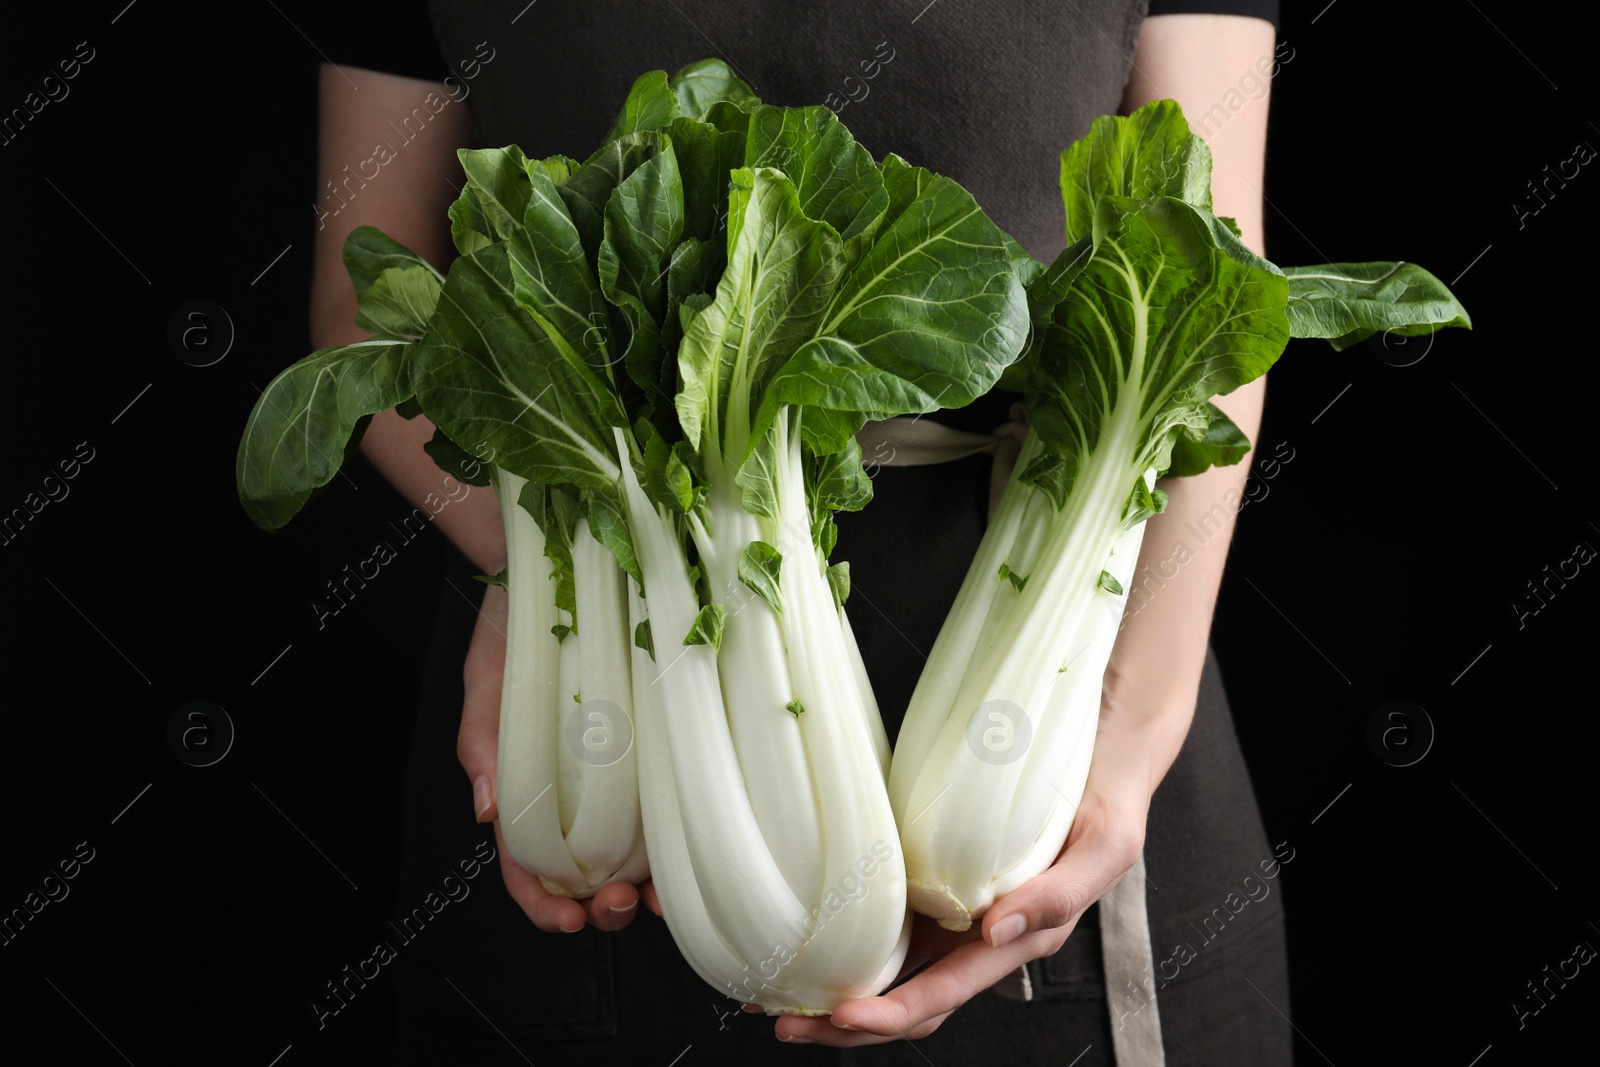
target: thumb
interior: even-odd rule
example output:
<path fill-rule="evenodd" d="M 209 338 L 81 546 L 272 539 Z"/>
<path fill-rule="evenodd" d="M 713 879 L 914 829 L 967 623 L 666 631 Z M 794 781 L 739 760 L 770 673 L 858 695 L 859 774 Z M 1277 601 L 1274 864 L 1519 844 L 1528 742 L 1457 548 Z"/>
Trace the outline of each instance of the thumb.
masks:
<path fill-rule="evenodd" d="M 508 612 L 507 594 L 503 586 L 487 585 L 463 668 L 463 712 L 457 740 L 458 759 L 472 784 L 475 818 L 480 823 L 494 821 L 498 815 L 495 797 L 495 778 L 498 744 L 498 728 L 506 644 L 505 632 Z"/>
<path fill-rule="evenodd" d="M 1085 911 L 1132 869 L 1143 847 L 1142 826 L 1110 827 L 1102 825 L 1103 820 L 1088 817 L 1089 811 L 1082 812 L 1066 847 L 1056 863 L 997 902 L 984 917 L 982 925 L 983 940 L 996 949 L 1027 933 L 1075 925 Z"/>

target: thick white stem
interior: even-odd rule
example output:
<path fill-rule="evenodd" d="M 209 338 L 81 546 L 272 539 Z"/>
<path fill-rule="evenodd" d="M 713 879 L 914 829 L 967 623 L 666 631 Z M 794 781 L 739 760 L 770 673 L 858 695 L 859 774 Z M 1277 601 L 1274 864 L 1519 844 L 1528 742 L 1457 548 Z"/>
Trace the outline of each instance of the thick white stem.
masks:
<path fill-rule="evenodd" d="M 683 548 L 668 520 L 655 509 L 625 462 L 623 476 L 628 522 L 644 577 L 658 670 L 648 684 L 659 689 L 652 697 L 664 711 L 664 734 L 674 773 L 675 796 L 653 788 L 640 794 L 642 806 L 667 805 L 684 824 L 687 857 L 706 909 L 724 943 L 745 965 L 758 968 L 772 957 L 774 933 L 805 919 L 806 912 L 765 847 L 751 847 L 761 838 L 729 732 L 714 651 L 709 645 L 682 645 L 699 609 L 689 581 Z M 655 857 L 651 866 L 658 874 L 668 859 Z M 628 455 L 618 430 L 619 454 Z M 774 965 L 774 977 L 781 977 L 782 965 Z"/>
<path fill-rule="evenodd" d="M 594 538 L 585 520 L 577 521 L 572 541 L 578 632 L 567 637 L 577 645 L 577 690 L 583 702 L 568 705 L 562 731 L 563 748 L 579 763 L 575 815 L 567 834 L 568 849 L 579 866 L 601 880 L 615 877 L 634 850 L 640 824 L 629 649 L 633 644 L 627 605 L 626 575 L 611 553 Z"/>
<path fill-rule="evenodd" d="M 558 809 L 559 647 L 550 629 L 558 621 L 542 534 L 536 521 L 516 502 L 526 480 L 496 468 L 495 485 L 500 498 L 508 551 L 508 625 L 499 732 L 496 786 L 502 835 L 515 862 L 554 883 L 567 895 L 578 896 L 589 888 L 586 877 L 572 860 L 564 842 Z"/>

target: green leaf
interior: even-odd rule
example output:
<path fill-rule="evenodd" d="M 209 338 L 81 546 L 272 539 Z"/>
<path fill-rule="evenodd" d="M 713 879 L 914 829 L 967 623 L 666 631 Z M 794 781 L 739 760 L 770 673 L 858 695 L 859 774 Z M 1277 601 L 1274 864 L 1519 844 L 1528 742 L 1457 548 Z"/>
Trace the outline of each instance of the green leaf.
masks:
<path fill-rule="evenodd" d="M 661 130 L 681 114 L 678 96 L 669 85 L 665 72 L 657 70 L 643 74 L 636 80 L 625 101 L 622 110 L 605 137 L 605 141 L 609 142 L 636 132 Z"/>
<path fill-rule="evenodd" d="M 614 489 L 590 489 L 585 496 L 585 513 L 591 533 L 597 541 L 609 550 L 622 568 L 642 589 L 644 584 L 642 572 L 632 541 L 632 537 L 621 502 Z"/>
<path fill-rule="evenodd" d="M 579 233 L 581 243 L 592 269 L 598 271 L 598 253 L 603 236 L 605 207 L 617 186 L 640 165 L 655 155 L 666 142 L 661 133 L 643 132 L 608 142 L 596 151 L 557 188 Z"/>
<path fill-rule="evenodd" d="M 529 481 L 524 487 L 519 497 L 519 504 L 539 521 L 545 538 L 544 554 L 552 563 L 550 578 L 555 582 L 554 597 L 557 608 L 568 612 L 576 625 L 582 625 L 576 616 L 575 573 L 572 549 L 575 522 L 579 520 L 579 503 L 569 491 Z"/>
<path fill-rule="evenodd" d="M 557 623 L 552 626 L 550 631 L 557 639 L 558 643 L 564 641 L 573 631 L 572 627 L 561 623 Z"/>
<path fill-rule="evenodd" d="M 631 330 L 623 361 L 629 377 L 643 389 L 651 405 L 659 398 L 665 406 L 671 397 L 663 391 L 661 332 L 668 313 L 666 276 L 672 254 L 682 235 L 684 223 L 683 187 L 671 143 L 636 169 L 615 189 L 604 210 L 604 233 L 598 259 L 600 291 L 610 303 L 619 307 Z"/>
<path fill-rule="evenodd" d="M 627 425 L 614 396 L 607 325 L 609 312 L 595 275 L 588 265 L 576 226 L 554 183 L 544 171 L 536 167 L 529 172 L 529 195 L 520 230 L 506 242 L 515 301 L 530 317 L 546 339 L 540 356 L 557 355 L 568 363 L 589 388 L 605 418 L 614 425 Z"/>
<path fill-rule="evenodd" d="M 503 243 L 458 258 L 452 266 L 427 334 L 414 348 L 411 378 L 425 410 L 450 438 L 473 454 L 536 482 L 607 488 L 620 476 L 608 415 L 614 413 L 616 401 L 608 392 L 597 396 L 592 375 L 585 375 L 553 347 L 556 341 L 514 299 L 510 264 Z"/>
<path fill-rule="evenodd" d="M 828 567 L 826 572 L 836 608 L 842 608 L 848 599 L 851 588 L 849 561 L 842 561 Z"/>
<path fill-rule="evenodd" d="M 820 511 L 813 518 L 811 531 L 812 541 L 822 559 L 826 559 L 831 556 L 837 541 L 837 525 L 831 513 L 826 511 Z"/>
<path fill-rule="evenodd" d="M 348 235 L 342 249 L 342 259 L 358 297 L 372 287 L 379 275 L 388 269 L 421 266 L 438 277 L 438 272 L 423 259 L 376 228 L 369 226 L 358 226 Z"/>
<path fill-rule="evenodd" d="M 1060 181 L 1066 213 L 1066 241 L 1070 245 L 1092 233 L 1096 210 L 1102 199 L 1108 195 L 1140 200 L 1153 197 L 1172 197 L 1209 212 L 1211 208 L 1211 156 L 1206 143 L 1192 133 L 1177 102 L 1157 99 L 1127 116 L 1106 115 L 1094 120 L 1088 133 L 1061 153 Z"/>
<path fill-rule="evenodd" d="M 1098 582 L 1100 588 L 1114 595 L 1123 595 L 1124 590 L 1120 582 L 1112 575 L 1108 571 L 1102 570 Z"/>
<path fill-rule="evenodd" d="M 785 709 L 798 719 L 805 711 L 803 704 L 797 699 L 793 699 L 785 704 Z"/>
<path fill-rule="evenodd" d="M 766 424 L 784 403 L 835 412 L 834 419 L 815 418 L 811 409 L 800 425 L 806 441 L 818 455 L 839 451 L 867 420 L 964 405 L 988 391 L 1020 352 L 1027 330 L 1026 302 L 1004 237 L 959 184 L 889 156 L 882 170 L 890 202 L 870 247 L 848 278 L 842 280 L 814 335 L 783 365 L 762 397 L 758 427 Z"/>
<path fill-rule="evenodd" d="M 452 241 L 460 255 L 470 255 L 493 243 L 492 227 L 478 200 L 477 195 L 470 186 L 465 186 L 447 211 L 451 226 Z"/>
<path fill-rule="evenodd" d="M 784 457 L 779 455 L 777 442 L 778 430 L 774 425 L 757 441 L 735 474 L 735 481 L 740 490 L 741 504 L 746 511 L 770 519 L 777 519 L 779 511 L 778 480 Z"/>
<path fill-rule="evenodd" d="M 515 145 L 504 148 L 478 149 L 460 149 L 457 153 L 467 179 L 467 187 L 474 194 L 476 207 L 487 225 L 484 235 L 497 239 L 506 239 L 520 235 L 530 192 L 526 156 Z"/>
<path fill-rule="evenodd" d="M 706 59 L 684 66 L 670 79 L 669 86 L 677 98 L 682 115 L 701 120 L 713 104 L 719 101 L 725 101 L 747 110 L 761 102 L 744 81 L 736 75 L 726 63 L 719 59 Z"/>
<path fill-rule="evenodd" d="M 473 575 L 474 579 L 483 583 L 508 588 L 507 573 L 507 569 L 503 569 L 495 575 Z"/>
<path fill-rule="evenodd" d="M 398 405 L 412 394 L 408 360 L 413 347 L 390 340 L 374 340 L 316 351 L 277 375 L 261 394 L 246 425 L 236 458 L 236 481 L 241 502 L 255 524 L 269 530 L 281 527 L 322 487 L 339 472 L 348 450 L 354 447 L 365 418 Z"/>
<path fill-rule="evenodd" d="M 1168 469 L 1174 437 L 1182 432 L 1201 439 L 1211 421 L 1209 400 L 1265 373 L 1288 342 L 1287 281 L 1280 275 L 1242 264 L 1217 247 L 1205 214 L 1171 197 L 1136 202 L 1109 195 L 1096 211 L 1094 250 L 1038 340 L 1028 393 L 1030 413 L 1045 450 L 1021 475 L 1062 506 L 1083 460 L 1102 446 L 1114 413 L 1119 429 L 1118 455 L 1129 471 L 1129 486 L 1148 469 Z"/>
<path fill-rule="evenodd" d="M 740 554 L 737 570 L 740 580 L 769 606 L 775 614 L 782 614 L 782 597 L 780 579 L 782 556 L 778 549 L 763 541 L 756 540 L 749 543 Z"/>
<path fill-rule="evenodd" d="M 857 142 L 829 107 L 782 108 L 762 105 L 750 111 L 744 166 L 750 170 L 766 166 L 784 172 L 794 183 L 800 208 L 808 218 L 827 223 L 843 241 L 846 270 L 860 257 L 890 202 L 883 180 L 869 152 Z"/>
<path fill-rule="evenodd" d="M 842 247 L 830 227 L 805 216 L 792 181 L 776 170 L 734 170 L 729 213 L 729 262 L 712 303 L 686 324 L 679 355 L 679 388 L 675 405 L 686 441 L 699 450 L 705 430 L 716 426 L 720 439 L 710 444 L 737 464 L 771 418 L 752 428 L 751 417 L 769 376 L 815 333 L 840 275 Z"/>
<path fill-rule="evenodd" d="M 683 641 L 684 645 L 708 644 L 714 649 L 719 650 L 728 610 L 722 603 L 714 603 L 705 605 L 700 609 L 692 626 Z"/>
<path fill-rule="evenodd" d="M 463 449 L 436 427 L 432 438 L 423 445 L 424 452 L 431 457 L 440 469 L 468 485 L 483 487 L 491 485 L 490 465 L 481 461 Z"/>
<path fill-rule="evenodd" d="M 814 457 L 807 450 L 805 454 L 808 498 L 814 511 L 821 508 L 830 511 L 860 511 L 873 497 L 873 483 L 863 467 L 861 447 L 853 436 L 842 450 Z"/>
<path fill-rule="evenodd" d="M 725 238 L 720 235 L 727 209 L 730 171 L 743 165 L 745 158 L 747 117 L 740 113 L 743 122 L 738 129 L 721 129 L 710 123 L 687 118 L 676 119 L 668 129 L 668 135 L 674 147 L 683 186 L 685 233 L 700 240 L 714 243 L 718 247 L 717 264 L 721 264 Z"/>
<path fill-rule="evenodd" d="M 407 341 L 417 340 L 424 334 L 437 302 L 442 282 L 430 266 L 415 265 L 385 268 L 370 287 L 360 294 L 355 324 L 379 337 Z"/>
<path fill-rule="evenodd" d="M 1002 580 L 1008 581 L 1018 593 L 1022 592 L 1027 582 L 1027 576 L 1021 575 L 1011 569 L 1006 563 L 1002 562 L 997 576 Z"/>
<path fill-rule="evenodd" d="M 1380 331 L 1405 336 L 1424 335 L 1446 327 L 1471 327 L 1470 317 L 1446 286 L 1433 275 L 1415 264 L 1374 262 L 1331 264 L 1283 269 L 1289 281 L 1288 315 L 1292 337 L 1329 339 L 1336 350 L 1342 350 Z"/>
<path fill-rule="evenodd" d="M 655 661 L 655 656 L 652 633 L 649 620 L 645 620 L 638 623 L 634 631 L 634 644 L 648 653 L 652 661 Z"/>
<path fill-rule="evenodd" d="M 1169 466 L 1165 474 L 1171 476 L 1188 476 L 1200 473 L 1212 466 L 1227 466 L 1239 462 L 1251 447 L 1247 437 L 1229 417 L 1213 404 L 1207 403 L 1209 421 L 1202 438 L 1196 439 L 1187 434 L 1179 434 L 1174 442 Z"/>

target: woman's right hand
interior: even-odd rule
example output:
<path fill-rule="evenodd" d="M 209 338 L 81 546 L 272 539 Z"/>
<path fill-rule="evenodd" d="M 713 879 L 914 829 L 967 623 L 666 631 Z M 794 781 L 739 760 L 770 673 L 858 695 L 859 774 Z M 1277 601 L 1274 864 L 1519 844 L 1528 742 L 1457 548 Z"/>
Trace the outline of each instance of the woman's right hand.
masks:
<path fill-rule="evenodd" d="M 504 587 L 491 584 L 486 589 L 463 668 L 464 706 L 457 747 L 459 759 L 473 786 L 474 806 L 478 822 L 493 822 L 503 879 L 509 893 L 536 926 L 548 932 L 577 932 L 588 922 L 605 931 L 620 930 L 632 921 L 642 901 L 656 916 L 662 914 L 652 884 L 648 881 L 637 887 L 625 882 L 606 883 L 591 899 L 580 901 L 551 894 L 534 874 L 520 867 L 510 856 L 501 833 L 495 791 L 500 702 L 505 658 L 508 598 Z"/>

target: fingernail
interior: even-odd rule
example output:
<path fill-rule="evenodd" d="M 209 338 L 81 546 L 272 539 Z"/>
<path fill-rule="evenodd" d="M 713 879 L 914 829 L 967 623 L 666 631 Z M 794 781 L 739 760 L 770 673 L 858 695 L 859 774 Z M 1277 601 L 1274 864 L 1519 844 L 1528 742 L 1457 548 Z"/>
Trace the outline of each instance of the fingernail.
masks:
<path fill-rule="evenodd" d="M 837 1016 L 829 1016 L 832 1023 L 836 1028 L 847 1031 L 858 1031 L 860 1028 L 856 1026 L 840 1021 Z"/>
<path fill-rule="evenodd" d="M 1010 942 L 1026 931 L 1026 917 L 1018 912 L 999 921 L 992 927 L 991 940 L 992 947 L 999 948 Z"/>
<path fill-rule="evenodd" d="M 579 932 L 583 929 L 583 925 L 581 924 L 577 927 L 573 928 L 559 927 L 561 932 L 570 934 Z"/>
<path fill-rule="evenodd" d="M 608 908 L 609 912 L 619 917 L 630 914 L 637 906 L 638 902 L 637 901 L 625 907 L 618 907 L 612 906 Z"/>
<path fill-rule="evenodd" d="M 492 801 L 489 781 L 486 776 L 479 776 L 474 779 L 473 786 L 474 799 L 477 822 L 485 821 L 483 816 L 490 806 Z"/>
<path fill-rule="evenodd" d="M 780 1039 L 786 1043 L 799 1044 L 805 1044 L 814 1043 L 812 1039 L 797 1035 L 789 1035 Z"/>

